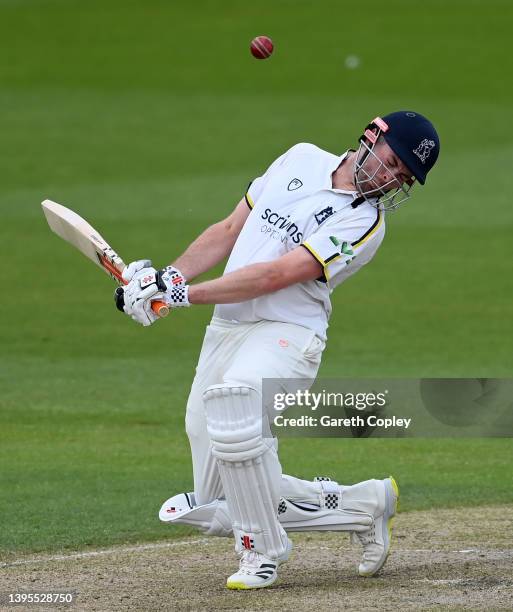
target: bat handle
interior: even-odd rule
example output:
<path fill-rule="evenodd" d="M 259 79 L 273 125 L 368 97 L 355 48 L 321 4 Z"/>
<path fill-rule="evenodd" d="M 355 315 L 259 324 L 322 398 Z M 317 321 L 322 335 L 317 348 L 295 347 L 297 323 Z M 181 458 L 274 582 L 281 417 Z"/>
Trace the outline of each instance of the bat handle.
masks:
<path fill-rule="evenodd" d="M 162 318 L 166 317 L 169 313 L 169 308 L 166 304 L 165 302 L 159 301 L 157 300 L 152 302 L 151 307 L 154 313 L 158 316 Z"/>

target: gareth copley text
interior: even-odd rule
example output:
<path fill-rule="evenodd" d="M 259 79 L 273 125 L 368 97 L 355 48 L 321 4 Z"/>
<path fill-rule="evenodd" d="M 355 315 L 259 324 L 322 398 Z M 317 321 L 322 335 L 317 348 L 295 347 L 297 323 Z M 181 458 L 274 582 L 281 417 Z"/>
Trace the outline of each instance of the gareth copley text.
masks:
<path fill-rule="evenodd" d="M 308 428 L 315 428 L 319 427 L 323 428 L 360 427 L 377 427 L 386 429 L 393 428 L 401 428 L 408 429 L 412 420 L 411 418 L 403 418 L 394 416 L 390 417 L 379 417 L 375 415 L 344 417 L 340 418 L 324 415 L 318 418 L 316 417 L 304 415 L 294 418 L 289 418 L 284 415 L 280 414 L 273 418 L 274 426 L 279 427 Z"/>

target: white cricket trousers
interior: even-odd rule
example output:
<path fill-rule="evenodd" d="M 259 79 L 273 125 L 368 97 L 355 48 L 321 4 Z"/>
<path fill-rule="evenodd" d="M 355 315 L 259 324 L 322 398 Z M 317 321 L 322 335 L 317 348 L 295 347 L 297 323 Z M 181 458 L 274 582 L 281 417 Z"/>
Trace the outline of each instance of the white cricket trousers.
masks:
<path fill-rule="evenodd" d="M 207 327 L 193 383 L 187 404 L 186 419 L 186 429 L 191 449 L 196 503 L 203 504 L 224 497 L 215 459 L 211 454 L 210 440 L 208 435 L 204 403 L 202 397 L 206 389 L 211 385 L 227 383 L 237 383 L 253 387 L 261 393 L 263 378 L 298 378 L 314 380 L 317 374 L 325 344 L 312 330 L 295 324 L 269 321 L 261 321 L 254 323 L 240 323 L 214 317 Z M 299 498 L 304 496 L 306 486 L 309 490 L 312 484 L 289 477 L 287 485 L 292 496 L 296 487 Z"/>

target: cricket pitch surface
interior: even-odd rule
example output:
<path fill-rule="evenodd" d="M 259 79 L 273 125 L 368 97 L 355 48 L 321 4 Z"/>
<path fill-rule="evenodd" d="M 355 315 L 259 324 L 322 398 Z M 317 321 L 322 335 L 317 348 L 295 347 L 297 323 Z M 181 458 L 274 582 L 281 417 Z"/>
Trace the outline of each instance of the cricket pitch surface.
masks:
<path fill-rule="evenodd" d="M 225 580 L 238 566 L 230 539 L 197 537 L 83 552 L 3 558 L 0 567 L 0 593 L 64 590 L 74 591 L 76 599 L 69 609 L 90 611 L 139 610 L 306 610 L 426 610 L 513 609 L 513 505 L 410 512 L 396 516 L 390 558 L 379 575 L 370 579 L 356 576 L 361 547 L 350 545 L 347 533 L 324 533 L 292 534 L 294 548 L 291 560 L 282 566 L 279 580 L 272 588 L 255 591 L 228 591 L 224 586 Z M 36 606 L 4 606 L 0 610 L 34 610 Z M 58 608 L 54 607 L 37 606 L 38 610 Z"/>

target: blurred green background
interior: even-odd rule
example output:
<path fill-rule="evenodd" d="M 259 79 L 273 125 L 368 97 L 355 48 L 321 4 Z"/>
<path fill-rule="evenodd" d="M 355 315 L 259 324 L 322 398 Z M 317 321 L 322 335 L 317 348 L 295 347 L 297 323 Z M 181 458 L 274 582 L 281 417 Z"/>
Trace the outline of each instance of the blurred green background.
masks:
<path fill-rule="evenodd" d="M 159 524 L 156 514 L 163 499 L 193 486 L 183 422 L 185 403 L 211 307 L 194 307 L 148 329 L 138 327 L 114 309 L 111 280 L 48 230 L 39 205 L 46 196 L 69 206 L 87 218 L 127 260 L 150 256 L 159 267 L 174 259 L 203 228 L 232 211 L 250 181 L 291 145 L 306 140 L 338 154 L 355 144 L 364 127 L 375 115 L 408 108 L 427 114 L 438 127 L 442 145 L 440 160 L 424 188 L 416 187 L 413 200 L 388 219 L 387 236 L 373 263 L 336 291 L 328 344 L 320 376 L 513 376 L 512 239 L 513 135 L 510 129 L 513 5 L 509 0 L 443 0 L 343 3 L 338 0 L 288 0 L 175 2 L 160 0 L 0 0 L 0 250 L 3 274 L 0 331 L 0 545 L 4 552 L 74 548 L 172 537 L 191 532 Z M 512 445 L 509 439 L 484 440 L 284 440 L 280 447 L 284 470 L 306 478 L 325 473 L 347 483 L 394 473 L 402 487 L 404 509 L 512 502 Z M 256 61 L 249 53 L 249 41 L 259 33 L 273 37 L 276 53 L 267 61 Z M 357 56 L 358 68 L 346 68 L 347 56 Z"/>

